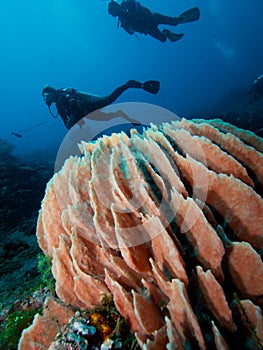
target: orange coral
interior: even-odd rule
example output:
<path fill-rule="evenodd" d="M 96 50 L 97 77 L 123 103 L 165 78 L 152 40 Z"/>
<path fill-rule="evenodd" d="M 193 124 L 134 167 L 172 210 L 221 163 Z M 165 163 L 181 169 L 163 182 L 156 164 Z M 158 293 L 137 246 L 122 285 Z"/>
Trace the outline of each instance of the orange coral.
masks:
<path fill-rule="evenodd" d="M 49 182 L 39 217 L 37 234 L 40 246 L 44 253 L 52 257 L 52 271 L 56 281 L 56 292 L 64 302 L 81 309 L 99 304 L 102 294 L 111 292 L 118 310 L 128 321 L 139 342 L 146 349 L 163 349 L 174 346 L 179 349 L 197 345 L 201 350 L 211 345 L 218 349 L 226 349 L 242 341 L 244 315 L 231 309 L 236 300 L 233 293 L 237 293 L 242 298 L 250 298 L 256 306 L 262 303 L 263 267 L 259 252 L 263 245 L 263 204 L 262 197 L 263 169 L 262 140 L 244 131 L 218 121 L 182 121 L 169 124 L 165 123 L 158 128 L 154 126 L 144 132 L 143 137 L 134 131 L 129 138 L 123 133 L 101 138 L 92 144 L 82 142 L 80 148 L 84 157 L 70 157 L 60 172 Z M 251 321 L 257 333 L 256 322 L 262 322 L 262 314 L 256 314 L 260 320 Z M 222 236 L 222 231 L 232 242 L 228 247 Z M 257 334 L 258 343 L 262 342 L 262 331 Z M 240 300 L 239 305 L 246 305 L 246 301 Z"/>
<path fill-rule="evenodd" d="M 23 331 L 22 336 L 20 340 L 18 348 L 21 350 L 40 350 L 44 348 L 48 348 L 51 343 L 59 331 L 61 327 L 67 323 L 69 318 L 73 316 L 74 314 L 73 310 L 64 306 L 56 300 L 51 298 L 47 298 L 43 310 L 45 315 L 41 316 L 37 314 L 34 319 L 34 323 L 27 329 Z"/>

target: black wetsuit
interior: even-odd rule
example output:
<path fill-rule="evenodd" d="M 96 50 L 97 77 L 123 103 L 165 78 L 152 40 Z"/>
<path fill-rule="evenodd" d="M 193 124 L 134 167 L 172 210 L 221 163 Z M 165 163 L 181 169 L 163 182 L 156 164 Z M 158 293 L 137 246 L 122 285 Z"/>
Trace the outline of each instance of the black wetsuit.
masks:
<path fill-rule="evenodd" d="M 120 26 L 129 34 L 133 34 L 137 32 L 144 34 L 148 34 L 160 41 L 164 43 L 167 39 L 166 35 L 161 31 L 159 30 L 158 25 L 162 24 L 173 25 L 178 25 L 178 18 L 166 16 L 158 13 L 153 13 L 147 8 L 141 5 L 138 1 L 129 0 L 127 1 L 123 1 L 120 6 L 123 10 L 118 17 Z"/>
<path fill-rule="evenodd" d="M 132 87 L 129 81 L 123 85 L 114 90 L 111 94 L 104 97 L 88 94 L 84 93 L 72 88 L 64 88 L 57 90 L 55 102 L 58 113 L 61 117 L 67 129 L 69 129 L 84 117 L 98 109 L 105 107 L 109 105 L 115 101 L 123 92 Z"/>

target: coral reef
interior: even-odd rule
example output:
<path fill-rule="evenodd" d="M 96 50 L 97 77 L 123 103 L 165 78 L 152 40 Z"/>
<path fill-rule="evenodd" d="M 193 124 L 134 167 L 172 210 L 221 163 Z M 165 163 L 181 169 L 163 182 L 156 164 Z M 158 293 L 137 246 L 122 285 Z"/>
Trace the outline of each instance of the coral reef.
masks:
<path fill-rule="evenodd" d="M 261 349 L 263 342 L 263 321 L 261 308 L 263 301 L 263 265 L 260 256 L 263 246 L 263 202 L 262 198 L 263 170 L 262 139 L 254 134 L 219 121 L 184 120 L 157 127 L 153 125 L 141 135 L 134 130 L 129 137 L 123 133 L 103 137 L 92 143 L 81 142 L 82 157 L 70 157 L 59 172 L 48 183 L 38 221 L 37 235 L 39 244 L 44 253 L 52 258 L 52 272 L 56 281 L 56 293 L 63 302 L 82 311 L 100 304 L 102 295 L 111 292 L 117 309 L 127 321 L 142 349 Z M 20 349 L 26 348 L 24 344 L 26 331 L 20 341 Z"/>
<path fill-rule="evenodd" d="M 12 154 L 13 146 L 4 140 L 0 140 L 0 237 L 1 241 L 0 250 L 0 341 L 0 349 L 12 350 L 17 348 L 17 342 L 22 330 L 30 324 L 35 313 L 39 311 L 35 304 L 25 308 L 26 301 L 32 297 L 36 289 L 40 288 L 39 283 L 40 278 L 37 266 L 37 254 L 41 252 L 36 237 L 36 226 L 38 214 L 44 194 L 46 184 L 53 174 L 53 166 L 49 163 L 23 161 Z"/>
<path fill-rule="evenodd" d="M 193 117 L 197 118 L 211 119 L 211 115 L 215 118 L 219 118 L 223 120 L 228 123 L 234 124 L 240 128 L 253 131 L 256 134 L 261 137 L 263 137 L 263 100 L 262 98 L 258 100 L 251 104 L 249 102 L 249 97 L 247 89 L 238 89 L 232 91 L 228 94 L 222 97 L 222 99 L 215 104 L 210 110 L 205 112 L 203 111 L 193 113 Z"/>
<path fill-rule="evenodd" d="M 1 157 L 0 162 L 0 237 L 1 241 L 0 250 L 0 274 L 1 278 L 0 283 L 0 296 L 3 301 L 5 293 L 12 293 L 17 294 L 18 289 L 18 285 L 21 281 L 22 288 L 30 287 L 34 278 L 37 273 L 37 263 L 36 254 L 40 252 L 35 234 L 38 214 L 44 194 L 47 181 L 52 177 L 54 167 L 47 163 L 31 162 L 25 162 L 14 156 L 11 153 L 12 146 L 3 145 L 0 152 L 6 152 L 4 157 Z"/>
<path fill-rule="evenodd" d="M 36 218 L 44 193 L 46 182 L 49 180 L 53 173 L 53 165 L 47 163 L 23 161 L 10 153 L 12 152 L 13 146 L 0 140 L 0 215 L 1 219 L 0 226 L 0 231 L 10 229 L 16 227 L 21 221 L 32 217 L 32 213 Z"/>
<path fill-rule="evenodd" d="M 115 307 L 111 296 L 104 295 L 100 306 L 93 309 L 94 310 L 77 311 L 75 314 L 63 328 L 49 348 L 50 350 L 71 348 L 78 349 L 99 349 L 103 350 L 114 349 L 131 349 L 135 350 L 134 344 L 136 344 L 135 336 L 131 334 L 126 321 L 118 312 Z"/>
<path fill-rule="evenodd" d="M 0 349 L 13 350 L 17 349 L 17 345 L 23 329 L 27 328 L 32 322 L 34 315 L 38 314 L 42 309 L 44 301 L 49 293 L 48 288 L 42 288 L 33 292 L 33 288 L 32 288 L 18 298 L 11 304 L 2 307 L 1 303 L 0 320 Z"/>

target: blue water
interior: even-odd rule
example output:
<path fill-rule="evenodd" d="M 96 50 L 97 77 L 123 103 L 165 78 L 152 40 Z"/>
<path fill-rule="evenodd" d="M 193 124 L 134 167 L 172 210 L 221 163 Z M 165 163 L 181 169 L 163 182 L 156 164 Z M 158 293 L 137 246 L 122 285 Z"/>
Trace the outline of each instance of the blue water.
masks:
<path fill-rule="evenodd" d="M 48 83 L 56 88 L 67 86 L 99 95 L 106 95 L 119 85 L 130 79 L 141 80 L 156 79 L 161 81 L 161 91 L 155 96 L 140 90 L 128 90 L 119 98 L 118 102 L 136 101 L 150 103 L 166 108 L 181 116 L 186 116 L 209 110 L 226 95 L 237 89 L 247 89 L 258 76 L 263 73 L 263 47 L 262 43 L 263 29 L 263 0 L 209 0 L 205 1 L 144 0 L 140 3 L 154 11 L 169 15 L 177 15 L 193 6 L 199 6 L 202 14 L 199 21 L 178 26 L 172 30 L 178 33 L 184 33 L 184 38 L 175 43 L 161 43 L 146 35 L 130 36 L 122 29 L 117 29 L 117 20 L 107 13 L 107 1 L 97 0 L 9 0 L 1 2 L 0 21 L 1 43 L 0 67 L 1 71 L 0 98 L 1 108 L 1 123 L 0 136 L 14 143 L 16 154 L 28 152 L 44 153 L 51 150 L 55 152 L 67 132 L 61 120 L 52 118 L 42 99 L 41 92 L 43 86 Z M 22 138 L 15 137 L 10 132 L 21 132 Z M 47 123 L 35 127 L 38 123 Z"/>

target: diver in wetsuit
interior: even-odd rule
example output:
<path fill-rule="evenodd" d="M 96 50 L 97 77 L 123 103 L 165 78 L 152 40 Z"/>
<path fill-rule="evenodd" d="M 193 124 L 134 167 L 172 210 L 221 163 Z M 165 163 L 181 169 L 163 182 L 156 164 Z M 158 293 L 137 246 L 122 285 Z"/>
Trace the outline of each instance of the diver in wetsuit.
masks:
<path fill-rule="evenodd" d="M 152 80 L 142 83 L 135 80 L 129 80 L 129 81 L 117 88 L 109 95 L 102 97 L 82 92 L 79 91 L 73 88 L 66 88 L 56 89 L 48 85 L 43 88 L 42 93 L 43 98 L 53 116 L 50 107 L 54 102 L 56 106 L 58 115 L 61 117 L 67 129 L 69 129 L 84 117 L 89 117 L 88 115 L 93 112 L 109 105 L 115 101 L 125 91 L 130 88 L 141 88 L 146 91 L 155 94 L 159 91 L 160 87 L 159 81 Z"/>
<path fill-rule="evenodd" d="M 164 24 L 174 26 L 178 25 L 178 24 L 190 22 L 198 20 L 200 16 L 200 11 L 198 7 L 193 8 L 186 11 L 177 17 L 171 17 L 157 13 L 153 13 L 147 8 L 141 5 L 138 1 L 130 0 L 125 0 L 118 4 L 115 0 L 111 0 L 108 5 L 108 11 L 111 16 L 118 17 L 118 23 L 127 33 L 131 35 L 137 32 L 142 34 L 149 35 L 158 40 L 164 43 L 167 39 L 173 42 L 177 41 L 182 38 L 184 34 L 176 34 L 166 29 L 160 30 L 157 26 Z"/>

